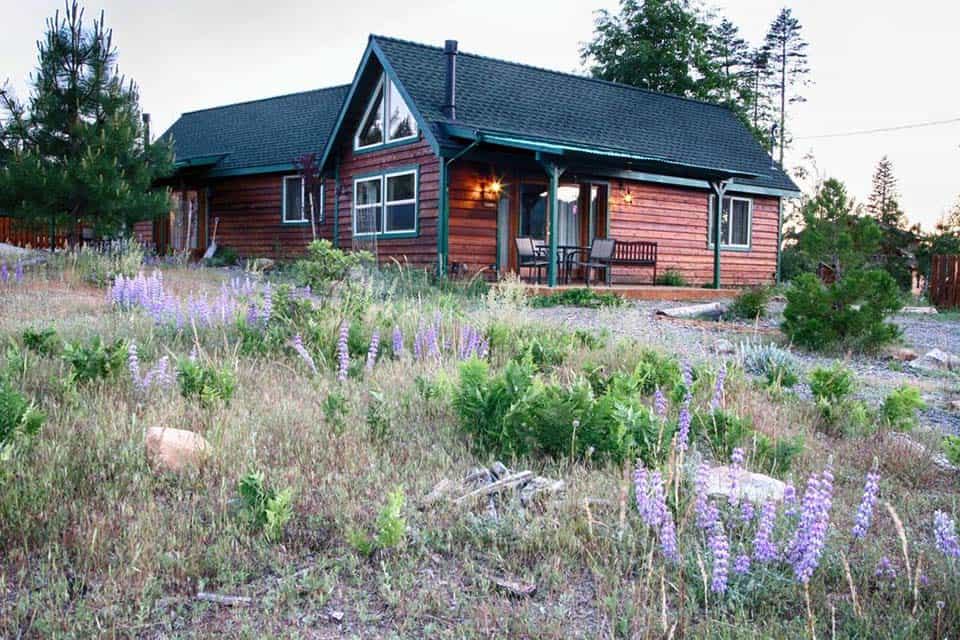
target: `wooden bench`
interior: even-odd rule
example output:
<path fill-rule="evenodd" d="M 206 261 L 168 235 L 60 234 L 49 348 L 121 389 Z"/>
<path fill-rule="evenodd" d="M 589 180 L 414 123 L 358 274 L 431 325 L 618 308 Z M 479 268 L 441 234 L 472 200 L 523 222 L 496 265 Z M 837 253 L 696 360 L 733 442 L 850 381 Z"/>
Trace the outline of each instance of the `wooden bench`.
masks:
<path fill-rule="evenodd" d="M 653 278 L 652 283 L 656 284 L 657 266 L 657 243 L 646 241 L 624 241 L 616 240 L 611 264 L 615 266 L 631 266 L 644 267 L 648 266 L 653 268 Z"/>

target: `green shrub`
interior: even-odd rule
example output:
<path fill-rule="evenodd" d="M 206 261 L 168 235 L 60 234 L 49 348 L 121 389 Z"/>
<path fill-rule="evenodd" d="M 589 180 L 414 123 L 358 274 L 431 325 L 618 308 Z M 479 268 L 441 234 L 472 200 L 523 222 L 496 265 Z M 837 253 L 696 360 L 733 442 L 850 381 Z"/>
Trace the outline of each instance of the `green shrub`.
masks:
<path fill-rule="evenodd" d="M 950 464 L 956 466 L 960 467 L 960 436 L 946 435 L 943 442 L 944 454 Z"/>
<path fill-rule="evenodd" d="M 281 538 L 284 527 L 293 516 L 292 501 L 292 490 L 289 488 L 279 491 L 266 486 L 262 471 L 245 475 L 238 481 L 238 490 L 241 506 L 241 517 L 254 531 L 261 531 L 268 542 L 276 542 Z"/>
<path fill-rule="evenodd" d="M 237 264 L 240 258 L 238 252 L 234 248 L 224 245 L 218 245 L 216 252 L 213 256 L 205 261 L 207 267 L 216 267 L 233 266 Z"/>
<path fill-rule="evenodd" d="M 716 457 L 721 460 L 728 460 L 734 448 L 740 446 L 753 431 L 749 421 L 734 414 L 720 409 L 716 409 L 710 412 L 695 412 L 692 421 L 692 435 L 703 435 L 709 443 Z"/>
<path fill-rule="evenodd" d="M 786 293 L 787 303 L 781 328 L 793 343 L 809 349 L 852 348 L 865 351 L 874 350 L 891 342 L 901 333 L 896 325 L 885 322 L 885 317 L 901 308 L 902 302 L 897 284 L 886 272 L 877 270 L 848 272 L 842 279 L 830 285 L 824 285 L 814 274 L 800 274 Z"/>
<path fill-rule="evenodd" d="M 684 275 L 678 270 L 673 268 L 669 268 L 664 272 L 657 276 L 655 284 L 665 286 L 685 287 L 689 285 L 688 281 Z"/>
<path fill-rule="evenodd" d="M 595 308 L 604 307 L 621 307 L 625 301 L 621 296 L 610 292 L 599 292 L 585 288 L 568 289 L 557 293 L 545 295 L 536 295 L 530 301 L 530 306 L 537 308 L 544 308 L 564 305 L 571 306 Z"/>
<path fill-rule="evenodd" d="M 756 440 L 756 446 L 757 464 L 763 469 L 775 475 L 783 475 L 789 472 L 793 461 L 804 449 L 804 440 L 801 435 L 787 439 L 771 438 L 763 434 L 757 433 Z"/>
<path fill-rule="evenodd" d="M 20 443 L 36 435 L 43 423 L 44 417 L 25 396 L 11 386 L 10 383 L 0 377 L 0 463 L 9 460 L 15 452 Z"/>
<path fill-rule="evenodd" d="M 343 280 L 353 268 L 366 264 L 372 263 L 374 259 L 370 253 L 365 251 L 347 252 L 334 247 L 330 240 L 322 239 L 311 242 L 307 248 L 307 258 L 296 261 L 293 266 L 293 276 L 299 285 L 319 289 L 325 288 L 335 281 Z"/>
<path fill-rule="evenodd" d="M 218 401 L 228 403 L 233 396 L 236 386 L 236 377 L 229 369 L 224 368 L 220 369 L 209 365 L 203 365 L 198 360 L 180 356 L 177 361 L 177 378 L 182 396 L 186 398 L 197 398 L 203 406 L 209 406 Z"/>
<path fill-rule="evenodd" d="M 37 330 L 29 328 L 23 331 L 22 338 L 24 345 L 29 349 L 42 355 L 51 356 L 61 353 L 63 349 L 63 341 L 59 336 L 55 328 L 51 327 L 47 327 L 41 330 Z"/>
<path fill-rule="evenodd" d="M 734 317 L 751 320 L 766 316 L 766 307 L 772 296 L 772 290 L 766 286 L 757 286 L 745 289 L 739 293 L 729 307 L 729 311 Z"/>
<path fill-rule="evenodd" d="M 919 390 L 914 387 L 904 385 L 890 392 L 885 399 L 880 410 L 881 416 L 888 427 L 900 431 L 909 431 L 917 425 L 918 419 L 918 412 L 927 407 L 921 396 Z"/>
<path fill-rule="evenodd" d="M 740 355 L 744 370 L 750 373 L 763 376 L 766 380 L 768 385 L 775 388 L 791 388 L 799 382 L 799 366 L 795 357 L 789 351 L 771 344 L 741 343 L 740 348 Z"/>
<path fill-rule="evenodd" d="M 402 515 L 405 502 L 405 498 L 402 486 L 396 488 L 387 494 L 387 502 L 377 518 L 375 534 L 372 538 L 360 531 L 355 529 L 348 533 L 349 542 L 360 554 L 369 555 L 378 550 L 385 550 L 398 547 L 402 544 L 406 536 L 406 522 Z"/>
<path fill-rule="evenodd" d="M 810 386 L 813 397 L 818 401 L 824 401 L 834 404 L 844 401 L 854 390 L 855 386 L 854 374 L 840 363 L 836 363 L 831 368 L 817 367 L 810 374 Z"/>
<path fill-rule="evenodd" d="M 68 379 L 73 383 L 80 383 L 102 379 L 109 379 L 125 368 L 128 354 L 127 344 L 120 338 L 109 344 L 105 344 L 98 334 L 87 345 L 77 341 L 66 343 L 63 348 L 63 357 L 71 367 Z"/>

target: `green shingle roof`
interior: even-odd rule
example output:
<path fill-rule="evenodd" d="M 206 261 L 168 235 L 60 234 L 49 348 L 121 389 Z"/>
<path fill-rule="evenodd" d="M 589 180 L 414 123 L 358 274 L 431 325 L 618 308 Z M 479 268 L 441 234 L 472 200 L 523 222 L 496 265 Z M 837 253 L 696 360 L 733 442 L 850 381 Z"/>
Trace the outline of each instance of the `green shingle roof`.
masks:
<path fill-rule="evenodd" d="M 215 170 L 251 169 L 289 164 L 305 153 L 322 153 L 342 103 L 349 89 L 349 85 L 344 85 L 223 106 L 184 113 L 161 137 L 173 139 L 176 161 L 185 165 L 194 164 L 209 165 L 213 160 Z"/>
<path fill-rule="evenodd" d="M 654 158 L 680 165 L 729 170 L 756 175 L 755 180 L 737 179 L 739 183 L 795 191 L 799 189 L 776 164 L 731 110 L 717 105 L 567 73 L 563 73 L 461 52 L 457 62 L 457 124 L 483 131 L 502 133 L 558 143 Z M 442 48 L 380 36 L 372 36 L 426 121 L 434 128 L 448 122 L 441 112 L 444 101 L 446 64 Z"/>

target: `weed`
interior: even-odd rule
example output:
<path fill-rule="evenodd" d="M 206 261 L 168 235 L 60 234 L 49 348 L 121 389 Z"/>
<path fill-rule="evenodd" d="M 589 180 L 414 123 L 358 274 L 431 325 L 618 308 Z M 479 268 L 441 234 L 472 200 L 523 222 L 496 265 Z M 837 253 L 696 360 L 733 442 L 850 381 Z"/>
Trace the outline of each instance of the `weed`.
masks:
<path fill-rule="evenodd" d="M 122 339 L 118 339 L 109 344 L 105 344 L 101 336 L 97 335 L 87 344 L 78 341 L 68 342 L 63 347 L 63 358 L 71 367 L 68 379 L 73 383 L 82 383 L 115 377 L 119 372 L 125 369 L 127 362 L 128 350 L 127 345 Z"/>
<path fill-rule="evenodd" d="M 685 276 L 679 270 L 672 268 L 668 268 L 666 271 L 657 276 L 655 284 L 663 286 L 684 287 L 689 286 L 689 283 Z"/>
<path fill-rule="evenodd" d="M 241 477 L 238 483 L 238 493 L 240 498 L 242 519 L 255 531 L 262 531 L 265 538 L 271 542 L 276 542 L 281 538 L 284 528 L 293 515 L 292 502 L 292 490 L 288 488 L 278 491 L 266 486 L 263 472 L 254 472 Z"/>
<path fill-rule="evenodd" d="M 559 306 L 572 306 L 593 308 L 608 307 L 620 307 L 626 302 L 622 297 L 610 292 L 599 292 L 585 288 L 578 288 L 565 290 L 558 293 L 534 296 L 530 303 L 533 308 L 543 308 Z"/>
<path fill-rule="evenodd" d="M 881 416 L 888 427 L 898 431 L 909 431 L 917 425 L 917 412 L 927 407 L 917 388 L 904 385 L 890 392 L 885 398 L 880 411 Z"/>
<path fill-rule="evenodd" d="M 758 286 L 745 289 L 739 293 L 729 307 L 729 311 L 734 317 L 751 320 L 764 317 L 766 316 L 766 307 L 772 296 L 772 290 L 766 286 Z"/>
<path fill-rule="evenodd" d="M 236 378 L 233 372 L 226 368 L 219 368 L 212 365 L 201 364 L 196 358 L 180 357 L 177 361 L 177 378 L 182 396 L 186 398 L 197 398 L 203 406 L 210 406 L 218 402 L 228 403 L 232 397 L 236 387 Z"/>

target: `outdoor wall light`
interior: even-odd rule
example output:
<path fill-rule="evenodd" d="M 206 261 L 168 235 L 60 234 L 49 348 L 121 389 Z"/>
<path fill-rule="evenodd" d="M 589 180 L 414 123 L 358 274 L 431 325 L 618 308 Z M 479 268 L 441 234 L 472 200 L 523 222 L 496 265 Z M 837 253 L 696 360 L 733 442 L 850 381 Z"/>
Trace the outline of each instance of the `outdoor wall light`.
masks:
<path fill-rule="evenodd" d="M 632 195 L 629 190 L 624 194 L 623 199 L 624 203 L 628 204 L 632 204 L 633 199 Z"/>

